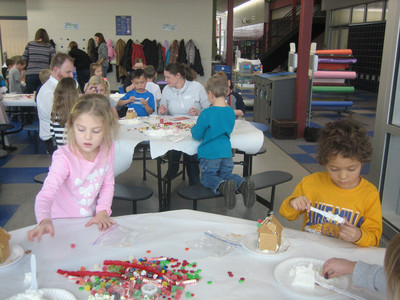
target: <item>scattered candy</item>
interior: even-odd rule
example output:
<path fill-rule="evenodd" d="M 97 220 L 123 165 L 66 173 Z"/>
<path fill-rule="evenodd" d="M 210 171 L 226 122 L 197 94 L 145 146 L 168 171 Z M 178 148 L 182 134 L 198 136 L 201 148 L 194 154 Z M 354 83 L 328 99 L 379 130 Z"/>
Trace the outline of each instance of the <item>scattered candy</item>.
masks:
<path fill-rule="evenodd" d="M 150 253 L 151 253 L 151 250 L 148 250 L 145 252 Z"/>
<path fill-rule="evenodd" d="M 208 281 L 207 284 L 210 285 L 212 284 L 212 281 Z"/>
<path fill-rule="evenodd" d="M 189 251 L 189 248 L 185 248 L 186 251 Z"/>
<path fill-rule="evenodd" d="M 70 245 L 72 249 L 73 249 L 77 246 L 73 243 Z"/>

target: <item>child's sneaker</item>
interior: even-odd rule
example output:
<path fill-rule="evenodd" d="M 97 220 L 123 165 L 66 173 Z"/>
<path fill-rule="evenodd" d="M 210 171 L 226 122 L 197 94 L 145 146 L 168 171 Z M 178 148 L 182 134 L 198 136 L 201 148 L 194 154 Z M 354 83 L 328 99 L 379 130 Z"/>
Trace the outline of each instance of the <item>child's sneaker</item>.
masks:
<path fill-rule="evenodd" d="M 248 178 L 240 185 L 239 190 L 243 197 L 244 204 L 246 208 L 250 208 L 254 206 L 256 200 L 255 185 L 255 184 L 252 178 Z"/>
<path fill-rule="evenodd" d="M 233 209 L 235 207 L 236 203 L 236 182 L 233 180 L 229 180 L 221 183 L 218 189 L 220 191 L 224 198 L 226 207 L 229 209 Z"/>

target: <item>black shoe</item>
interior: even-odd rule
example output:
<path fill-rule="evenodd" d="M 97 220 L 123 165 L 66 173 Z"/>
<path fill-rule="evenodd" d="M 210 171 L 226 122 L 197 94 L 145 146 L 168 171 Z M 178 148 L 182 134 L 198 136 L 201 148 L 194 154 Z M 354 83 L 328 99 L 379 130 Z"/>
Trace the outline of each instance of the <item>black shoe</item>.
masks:
<path fill-rule="evenodd" d="M 219 191 L 220 191 L 224 198 L 226 207 L 229 209 L 233 209 L 235 207 L 236 203 L 236 182 L 233 180 L 229 180 L 221 183 L 219 187 Z"/>
<path fill-rule="evenodd" d="M 246 208 L 250 208 L 254 206 L 256 200 L 255 185 L 255 184 L 252 178 L 248 178 L 240 185 L 239 190 L 243 197 L 244 204 Z"/>
<path fill-rule="evenodd" d="M 17 150 L 17 147 L 10 145 L 9 146 L 5 145 L 4 148 L 4 150 L 11 151 L 13 151 Z"/>

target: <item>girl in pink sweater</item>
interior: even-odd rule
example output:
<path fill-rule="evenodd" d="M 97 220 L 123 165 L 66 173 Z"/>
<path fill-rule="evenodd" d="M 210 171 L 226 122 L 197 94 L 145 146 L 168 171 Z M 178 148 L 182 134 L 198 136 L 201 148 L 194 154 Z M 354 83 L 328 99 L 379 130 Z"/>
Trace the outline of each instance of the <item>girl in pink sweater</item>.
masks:
<path fill-rule="evenodd" d="M 81 96 L 72 111 L 67 123 L 68 143 L 54 152 L 48 175 L 41 190 L 36 197 L 35 206 L 35 212 L 38 225 L 32 230 L 28 232 L 28 240 L 33 241 L 36 237 L 39 242 L 43 234 L 54 236 L 54 228 L 51 220 L 58 218 L 92 217 L 86 226 L 97 224 L 100 231 L 108 228 L 116 223 L 110 218 L 114 187 L 114 151 L 113 140 L 118 130 L 118 122 L 110 108 L 109 100 L 105 96 L 97 94 Z"/>

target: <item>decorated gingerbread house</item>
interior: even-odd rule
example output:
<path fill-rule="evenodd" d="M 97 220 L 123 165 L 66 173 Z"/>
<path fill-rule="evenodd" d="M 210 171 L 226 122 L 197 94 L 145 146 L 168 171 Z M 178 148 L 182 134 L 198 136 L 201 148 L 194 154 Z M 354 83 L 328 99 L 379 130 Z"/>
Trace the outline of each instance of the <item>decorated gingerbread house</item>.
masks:
<path fill-rule="evenodd" d="M 258 233 L 257 247 L 261 250 L 277 251 L 281 244 L 281 233 L 283 229 L 282 225 L 279 222 L 273 215 L 268 216 L 261 224 L 261 226 L 257 229 Z"/>
<path fill-rule="evenodd" d="M 9 243 L 10 237 L 11 237 L 9 233 L 7 233 L 4 229 L 0 227 L 0 263 L 3 263 L 10 255 L 10 250 Z"/>

